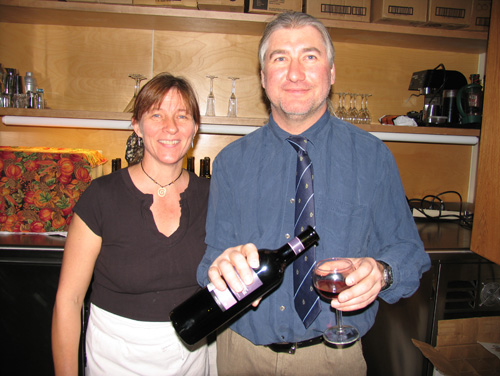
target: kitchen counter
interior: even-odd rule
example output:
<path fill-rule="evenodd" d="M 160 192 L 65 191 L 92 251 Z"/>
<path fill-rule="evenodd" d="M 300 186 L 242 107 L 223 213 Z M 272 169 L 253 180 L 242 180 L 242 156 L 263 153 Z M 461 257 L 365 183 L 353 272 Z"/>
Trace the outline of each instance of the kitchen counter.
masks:
<path fill-rule="evenodd" d="M 460 226 L 457 221 L 429 221 L 425 219 L 416 219 L 417 227 L 421 238 L 428 253 L 441 253 L 446 252 L 471 254 L 469 249 L 471 236 L 471 230 Z M 0 233 L 0 251 L 11 250 L 50 251 L 59 252 L 63 251 L 65 241 L 65 237 L 54 235 L 26 235 L 15 233 Z"/>

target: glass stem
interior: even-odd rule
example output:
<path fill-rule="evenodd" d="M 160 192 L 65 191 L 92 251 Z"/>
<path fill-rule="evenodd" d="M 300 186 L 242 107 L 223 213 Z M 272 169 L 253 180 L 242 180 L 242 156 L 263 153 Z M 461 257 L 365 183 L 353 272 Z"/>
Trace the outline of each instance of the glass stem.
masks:
<path fill-rule="evenodd" d="M 342 312 L 339 310 L 335 310 L 336 312 L 336 317 L 338 329 L 339 332 L 341 332 L 343 328 Z"/>

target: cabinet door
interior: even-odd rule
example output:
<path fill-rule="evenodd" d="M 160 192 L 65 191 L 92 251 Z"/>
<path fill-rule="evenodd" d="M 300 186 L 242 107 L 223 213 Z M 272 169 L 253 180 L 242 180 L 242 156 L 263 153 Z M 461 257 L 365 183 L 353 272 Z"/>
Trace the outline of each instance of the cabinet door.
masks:
<path fill-rule="evenodd" d="M 492 1 L 492 8 L 487 55 L 487 63 L 485 77 L 485 94 L 478 166 L 477 187 L 475 203 L 475 211 L 471 245 L 471 250 L 500 265 L 500 233 L 499 229 L 500 221 L 500 92 L 500 5 L 499 1 Z"/>

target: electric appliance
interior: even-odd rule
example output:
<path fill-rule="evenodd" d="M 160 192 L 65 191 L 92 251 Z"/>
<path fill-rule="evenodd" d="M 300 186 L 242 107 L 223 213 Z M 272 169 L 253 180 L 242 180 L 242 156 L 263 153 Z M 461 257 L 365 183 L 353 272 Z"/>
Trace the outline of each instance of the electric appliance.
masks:
<path fill-rule="evenodd" d="M 458 117 L 456 106 L 448 107 L 443 114 L 443 106 L 444 98 L 449 98 L 450 95 L 455 96 L 456 91 L 467 85 L 467 81 L 464 75 L 457 71 L 445 69 L 444 65 L 440 64 L 436 68 L 415 72 L 412 75 L 409 87 L 409 90 L 415 91 L 419 91 L 419 95 L 424 95 L 424 107 L 417 122 L 420 125 L 434 126 L 439 125 L 441 126 L 446 124 L 454 126 L 459 124 L 450 124 L 449 121 L 455 121 Z M 449 114 L 450 108 L 453 113 Z"/>

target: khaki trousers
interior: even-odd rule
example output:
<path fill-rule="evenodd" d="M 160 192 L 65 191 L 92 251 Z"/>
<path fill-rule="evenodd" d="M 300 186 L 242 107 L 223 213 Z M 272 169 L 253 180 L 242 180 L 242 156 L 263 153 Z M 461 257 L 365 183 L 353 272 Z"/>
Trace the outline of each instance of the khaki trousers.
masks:
<path fill-rule="evenodd" d="M 217 336 L 217 367 L 219 376 L 300 376 L 312 375 L 317 376 L 323 375 L 336 376 L 365 376 L 367 371 L 360 340 L 350 347 L 338 348 L 321 344 L 297 349 L 295 354 L 277 353 L 264 346 L 257 346 L 230 329 L 225 330 Z"/>

